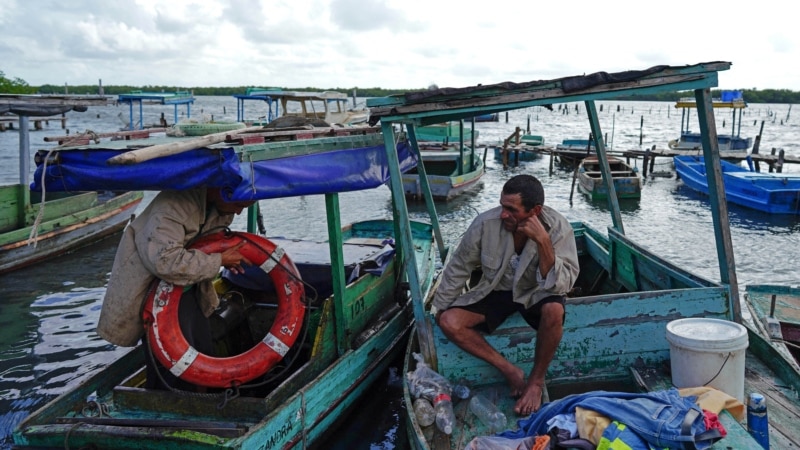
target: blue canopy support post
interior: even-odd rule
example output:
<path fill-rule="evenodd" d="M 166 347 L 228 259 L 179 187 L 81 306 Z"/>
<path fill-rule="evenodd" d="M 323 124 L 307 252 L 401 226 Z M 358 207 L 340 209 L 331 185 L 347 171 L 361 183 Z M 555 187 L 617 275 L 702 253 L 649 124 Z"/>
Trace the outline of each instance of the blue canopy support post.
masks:
<path fill-rule="evenodd" d="M 347 306 L 345 297 L 346 283 L 344 267 L 343 242 L 338 193 L 327 193 L 325 198 L 331 265 L 331 272 L 333 288 L 334 306 L 334 311 L 345 312 Z M 344 354 L 348 347 L 347 321 L 343 314 L 335 314 L 336 340 L 338 355 Z"/>
<path fill-rule="evenodd" d="M 430 186 L 419 149 L 416 134 L 416 127 L 412 124 L 407 124 L 408 136 L 412 151 L 418 160 L 417 169 L 419 175 L 422 192 L 431 221 L 434 230 L 435 238 L 438 248 L 441 260 L 444 261 L 446 257 L 447 251 L 443 241 L 433 198 L 431 193 Z"/>
<path fill-rule="evenodd" d="M 722 173 L 712 98 L 709 88 L 695 90 L 695 94 L 703 147 L 704 161 L 706 172 L 718 257 L 721 282 L 728 285 L 730 289 L 731 305 L 734 321 L 741 323 L 742 319 L 738 288 L 726 198 Z"/>
<path fill-rule="evenodd" d="M 390 121 L 381 121 L 381 127 L 383 135 L 390 175 L 390 188 L 395 209 L 395 223 L 399 223 L 400 233 L 396 238 L 402 250 L 402 256 L 405 260 L 403 266 L 407 275 L 411 296 L 415 321 L 415 328 L 420 345 L 421 354 L 433 369 L 439 368 L 435 350 L 431 320 L 424 310 L 425 300 L 422 295 L 416 261 L 415 251 L 413 247 L 412 233 L 405 196 L 397 151 L 393 126 Z M 419 151 L 415 143 L 411 145 L 418 156 Z M 421 158 L 418 163 L 418 168 L 422 166 Z M 419 177 L 424 179 L 424 171 Z M 426 197 L 431 195 L 428 190 Z"/>
<path fill-rule="evenodd" d="M 143 102 L 140 98 L 138 101 L 139 107 L 139 128 L 140 130 L 144 128 L 143 115 Z"/>
<path fill-rule="evenodd" d="M 602 177 L 608 191 L 608 200 L 612 215 L 612 221 L 614 228 L 622 234 L 624 234 L 623 224 L 620 211 L 619 203 L 614 185 L 603 139 L 601 138 L 602 132 L 599 122 L 594 100 L 586 100 L 585 105 L 589 119 L 598 161 L 600 164 Z"/>

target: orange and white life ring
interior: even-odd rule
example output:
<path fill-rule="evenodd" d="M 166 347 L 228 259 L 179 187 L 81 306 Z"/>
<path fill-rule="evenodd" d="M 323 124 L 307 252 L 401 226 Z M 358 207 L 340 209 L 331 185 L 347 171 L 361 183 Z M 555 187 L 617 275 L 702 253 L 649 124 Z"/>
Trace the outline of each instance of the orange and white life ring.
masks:
<path fill-rule="evenodd" d="M 162 365 L 169 369 L 172 374 L 188 382 L 202 386 L 224 388 L 240 385 L 266 373 L 282 359 L 295 342 L 301 329 L 305 310 L 303 303 L 304 289 L 297 268 L 281 248 L 265 238 L 250 233 L 230 232 L 219 232 L 201 238 L 189 247 L 208 253 L 220 253 L 240 243 L 246 242 L 239 250 L 247 259 L 269 275 L 275 287 L 278 298 L 277 315 L 267 335 L 250 350 L 235 356 L 217 358 L 200 353 L 189 344 L 184 336 L 179 323 L 178 307 L 184 287 L 157 279 L 158 286 L 150 291 L 143 314 L 150 349 Z"/>

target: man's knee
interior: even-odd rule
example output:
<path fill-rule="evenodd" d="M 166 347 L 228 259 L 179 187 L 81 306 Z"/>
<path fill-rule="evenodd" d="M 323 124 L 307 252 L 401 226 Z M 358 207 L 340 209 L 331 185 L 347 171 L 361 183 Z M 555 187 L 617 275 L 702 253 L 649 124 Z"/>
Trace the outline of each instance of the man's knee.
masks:
<path fill-rule="evenodd" d="M 552 326 L 560 327 L 562 326 L 565 318 L 565 308 L 561 303 L 555 302 L 550 302 L 542 305 L 541 312 L 540 326 L 547 327 L 554 327 Z"/>

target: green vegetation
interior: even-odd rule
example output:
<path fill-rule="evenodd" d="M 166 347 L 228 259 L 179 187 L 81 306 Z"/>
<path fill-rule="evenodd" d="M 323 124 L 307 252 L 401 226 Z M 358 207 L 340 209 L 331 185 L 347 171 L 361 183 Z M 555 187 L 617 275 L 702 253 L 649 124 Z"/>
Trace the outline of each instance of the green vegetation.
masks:
<path fill-rule="evenodd" d="M 28 85 L 25 81 L 19 78 L 10 79 L 6 78 L 4 72 L 0 70 L 0 93 L 17 94 L 33 94 L 37 92 L 37 89 Z"/>
<path fill-rule="evenodd" d="M 231 87 L 197 87 L 154 85 L 138 86 L 112 85 L 103 87 L 103 95 L 116 95 L 128 93 L 138 90 L 145 92 L 167 92 L 190 91 L 196 96 L 229 96 L 245 93 L 249 86 Z M 18 78 L 10 79 L 6 78 L 4 73 L 0 70 L 0 93 L 25 94 L 98 94 L 99 87 L 95 85 L 60 86 L 47 84 L 38 87 L 30 86 L 23 80 Z M 764 103 L 787 104 L 800 103 L 800 92 L 793 91 L 786 89 L 769 89 L 761 90 L 753 89 L 741 89 L 745 101 L 749 103 Z M 348 87 L 350 88 L 279 87 L 280 89 L 296 91 L 336 91 L 351 94 L 355 91 L 358 97 L 381 97 L 415 91 L 420 91 L 426 89 L 385 89 L 377 87 L 367 88 Z M 675 91 L 677 92 L 643 96 L 636 96 L 635 99 L 645 101 L 676 101 L 681 98 L 694 95 L 691 91 Z M 719 98 L 722 90 L 712 90 L 712 97 Z M 631 100 L 630 96 L 619 100 Z"/>
<path fill-rule="evenodd" d="M 196 96 L 231 96 L 237 94 L 244 94 L 249 87 L 263 87 L 261 86 L 219 87 L 193 87 L 158 85 L 135 86 L 117 85 L 103 86 L 103 95 L 116 95 L 129 93 L 136 90 L 144 92 L 160 92 L 171 93 L 181 91 L 190 91 Z M 376 88 L 341 88 L 287 87 L 263 86 L 265 88 L 271 88 L 295 91 L 317 92 L 324 91 L 336 91 L 351 94 L 355 89 L 358 97 L 380 97 L 412 91 L 420 91 L 425 89 L 395 90 Z M 78 94 L 98 94 L 98 86 L 94 85 L 68 86 L 69 93 Z M 38 92 L 42 94 L 65 94 L 65 87 L 47 84 L 39 87 Z"/>

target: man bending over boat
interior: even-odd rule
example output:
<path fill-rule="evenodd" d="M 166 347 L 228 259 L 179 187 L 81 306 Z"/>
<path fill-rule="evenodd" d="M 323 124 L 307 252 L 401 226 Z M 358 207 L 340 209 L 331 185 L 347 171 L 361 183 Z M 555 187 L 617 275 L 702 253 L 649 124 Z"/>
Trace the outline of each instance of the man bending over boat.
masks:
<path fill-rule="evenodd" d="M 220 190 L 215 188 L 201 188 L 187 191 L 163 191 L 156 195 L 141 214 L 126 227 L 117 250 L 100 315 L 97 333 L 106 340 L 119 346 L 135 346 L 145 333 L 142 311 L 151 284 L 156 278 L 185 287 L 179 306 L 179 321 L 185 336 L 191 345 L 201 353 L 210 354 L 212 349 L 211 331 L 208 317 L 220 303 L 212 283 L 222 266 L 241 274 L 243 266 L 251 263 L 239 252 L 240 245 L 231 248 L 222 253 L 206 254 L 196 249 L 186 249 L 187 245 L 202 234 L 217 231 L 230 225 L 234 217 L 255 202 L 229 202 L 224 199 Z M 164 369 L 156 373 L 150 357 L 145 357 L 148 364 L 148 387 L 163 387 L 159 381 L 164 378 L 173 388 L 194 389 L 190 384 L 181 382 Z"/>
<path fill-rule="evenodd" d="M 436 321 L 449 339 L 463 349 L 495 366 L 509 382 L 512 395 L 518 399 L 513 410 L 520 415 L 529 415 L 540 408 L 546 373 L 562 337 L 566 296 L 578 277 L 579 263 L 573 231 L 569 221 L 554 209 L 544 205 L 544 190 L 538 179 L 529 175 L 516 175 L 506 182 L 501 193 L 500 205 L 477 216 L 467 230 L 444 270 L 433 303 L 436 309 Z M 485 340 L 482 331 L 492 332 L 513 312 L 519 312 L 537 332 L 533 367 L 526 381 L 524 371 L 507 360 Z M 465 293 L 464 288 L 474 270 L 481 268 L 482 274 L 478 283 Z"/>

